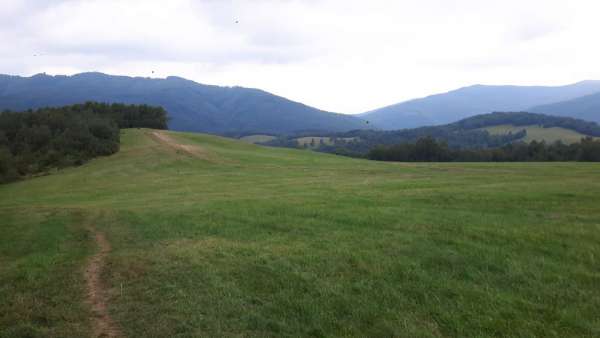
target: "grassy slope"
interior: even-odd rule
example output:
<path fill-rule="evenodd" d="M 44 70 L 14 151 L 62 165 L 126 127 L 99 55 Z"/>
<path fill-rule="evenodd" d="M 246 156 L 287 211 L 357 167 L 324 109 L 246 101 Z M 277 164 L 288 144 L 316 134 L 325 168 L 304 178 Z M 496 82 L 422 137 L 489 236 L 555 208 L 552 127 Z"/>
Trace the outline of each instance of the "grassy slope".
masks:
<path fill-rule="evenodd" d="M 290 149 L 271 149 L 209 136 L 173 133 L 182 143 L 201 144 L 209 160 L 196 159 L 150 139 L 146 131 L 128 130 L 122 135 L 123 147 L 118 154 L 49 176 L 0 187 L 0 336 L 22 336 L 23 332 L 41 336 L 84 336 L 89 330 L 83 298 L 81 267 L 93 243 L 82 227 L 89 221 L 106 234 L 113 247 L 106 277 L 112 288 L 110 313 L 129 336 L 172 337 L 205 336 L 399 336 L 414 337 L 469 336 L 556 337 L 600 335 L 600 263 L 600 165 L 579 163 L 475 164 L 402 164 L 370 162 Z"/>
<path fill-rule="evenodd" d="M 506 134 L 510 132 L 515 133 L 525 129 L 527 130 L 527 134 L 523 141 L 530 142 L 534 140 L 539 141 L 544 141 L 547 143 L 552 143 L 559 140 L 565 143 L 573 143 L 578 142 L 583 138 L 587 136 L 576 131 L 559 127 L 545 128 L 536 125 L 528 126 L 498 125 L 498 126 L 484 128 L 492 134 Z"/>

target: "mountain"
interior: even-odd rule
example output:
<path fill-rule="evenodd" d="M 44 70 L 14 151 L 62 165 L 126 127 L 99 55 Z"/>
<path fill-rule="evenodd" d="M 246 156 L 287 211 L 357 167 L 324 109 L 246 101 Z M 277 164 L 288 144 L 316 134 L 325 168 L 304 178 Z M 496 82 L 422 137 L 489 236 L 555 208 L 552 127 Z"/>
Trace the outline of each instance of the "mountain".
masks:
<path fill-rule="evenodd" d="M 600 123 L 600 93 L 595 93 L 597 94 L 588 95 L 570 100 L 551 104 L 538 106 L 531 109 L 529 111 L 540 113 L 572 117 Z"/>
<path fill-rule="evenodd" d="M 71 76 L 50 76 L 43 74 L 27 77 L 0 75 L 0 110 L 10 110 L 19 111 L 48 106 L 61 106 L 92 101 L 113 103 L 142 104 L 161 106 L 167 110 L 171 119 L 168 127 L 173 130 L 204 132 L 221 134 L 268 133 L 279 134 L 310 130 L 321 131 L 344 131 L 366 127 L 365 122 L 356 117 L 323 111 L 256 89 L 237 87 L 223 87 L 201 84 L 178 77 L 169 77 L 165 79 L 157 79 L 108 75 L 100 73 L 82 73 Z"/>
<path fill-rule="evenodd" d="M 600 93 L 600 81 L 584 81 L 569 85 L 553 87 L 535 86 L 498 86 L 476 85 L 459 89 L 445 93 L 412 100 L 396 104 L 361 114 L 359 116 L 386 130 L 420 127 L 420 126 L 445 124 L 475 115 L 497 111 L 525 111 L 532 107 L 547 104 L 570 100 L 590 94 Z"/>

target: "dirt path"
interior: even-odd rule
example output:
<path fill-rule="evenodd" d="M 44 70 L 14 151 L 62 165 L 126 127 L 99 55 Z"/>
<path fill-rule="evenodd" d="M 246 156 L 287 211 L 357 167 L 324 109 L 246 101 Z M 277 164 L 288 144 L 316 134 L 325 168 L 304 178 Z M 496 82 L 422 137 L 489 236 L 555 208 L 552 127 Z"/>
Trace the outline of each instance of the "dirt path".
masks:
<path fill-rule="evenodd" d="M 89 228 L 93 234 L 99 250 L 96 254 L 91 257 L 85 271 L 85 277 L 88 296 L 87 300 L 92 309 L 93 316 L 92 320 L 93 328 L 93 337 L 121 337 L 122 335 L 118 327 L 113 321 L 109 315 L 107 306 L 108 300 L 107 292 L 104 283 L 102 282 L 101 275 L 106 263 L 105 259 L 111 248 L 103 233 L 99 232 L 93 228 Z"/>
<path fill-rule="evenodd" d="M 203 159 L 208 159 L 207 153 L 202 147 L 195 145 L 187 145 L 181 144 L 165 133 L 158 131 L 152 131 L 151 135 L 155 140 L 168 146 L 178 152 L 182 152 L 190 156 Z"/>

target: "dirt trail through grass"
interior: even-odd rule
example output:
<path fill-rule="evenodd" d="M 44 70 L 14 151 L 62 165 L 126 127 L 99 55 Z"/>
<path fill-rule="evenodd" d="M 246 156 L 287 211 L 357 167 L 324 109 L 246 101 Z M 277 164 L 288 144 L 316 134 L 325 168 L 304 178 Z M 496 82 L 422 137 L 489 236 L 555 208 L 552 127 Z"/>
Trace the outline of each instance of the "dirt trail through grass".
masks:
<path fill-rule="evenodd" d="M 108 298 L 107 291 L 101 277 L 105 265 L 106 255 L 110 252 L 111 247 L 104 234 L 91 227 L 90 230 L 94 236 L 97 245 L 99 250 L 96 254 L 92 256 L 85 270 L 85 276 L 88 298 L 87 300 L 91 307 L 94 316 L 92 319 L 94 337 L 121 337 L 122 335 L 119 329 L 110 316 L 108 312 Z"/>
<path fill-rule="evenodd" d="M 168 146 L 178 152 L 181 151 L 186 154 L 190 156 L 199 158 L 204 159 L 208 159 L 207 153 L 202 147 L 195 145 L 185 145 L 179 143 L 170 136 L 165 133 L 158 131 L 152 131 L 150 135 L 157 141 Z"/>

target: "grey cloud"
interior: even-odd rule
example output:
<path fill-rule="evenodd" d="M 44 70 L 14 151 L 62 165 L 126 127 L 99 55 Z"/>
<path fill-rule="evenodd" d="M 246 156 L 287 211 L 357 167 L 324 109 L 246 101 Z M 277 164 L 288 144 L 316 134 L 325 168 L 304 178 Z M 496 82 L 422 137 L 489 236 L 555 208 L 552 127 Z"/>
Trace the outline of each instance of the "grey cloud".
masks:
<path fill-rule="evenodd" d="M 46 53 L 56 55 L 85 55 L 111 58 L 115 61 L 146 60 L 173 62 L 202 62 L 218 64 L 241 62 L 274 63 L 287 63 L 305 60 L 314 56 L 317 50 L 308 47 L 310 40 L 293 29 L 280 25 L 274 27 L 268 22 L 262 22 L 239 16 L 232 3 L 221 1 L 195 2 L 192 7 L 209 20 L 209 24 L 215 29 L 215 43 L 224 37 L 220 34 L 241 37 L 240 43 L 221 44 L 217 43 L 213 46 L 206 41 L 196 45 L 193 36 L 198 32 L 188 31 L 173 31 L 171 36 L 161 39 L 149 39 L 131 34 L 105 39 L 98 39 L 93 36 L 78 36 L 65 38 L 49 35 L 47 28 L 40 25 L 39 18 L 53 9 L 66 3 L 81 4 L 79 0 L 68 0 L 45 2 L 43 6 L 36 2 L 29 0 L 17 6 L 11 11 L 0 12 L 0 18 L 4 23 L 0 28 L 0 37 L 4 37 L 6 41 L 12 40 L 20 45 L 20 50 L 6 50 L 0 54 L 12 53 L 13 56 L 35 53 Z M 57 24 L 70 18 L 53 17 Z M 186 37 L 187 44 L 173 44 L 180 41 L 182 37 Z M 241 21 L 236 25 L 235 20 Z"/>

